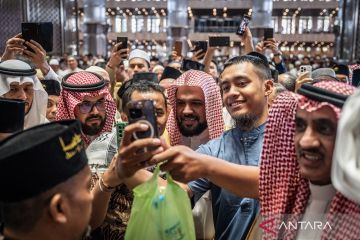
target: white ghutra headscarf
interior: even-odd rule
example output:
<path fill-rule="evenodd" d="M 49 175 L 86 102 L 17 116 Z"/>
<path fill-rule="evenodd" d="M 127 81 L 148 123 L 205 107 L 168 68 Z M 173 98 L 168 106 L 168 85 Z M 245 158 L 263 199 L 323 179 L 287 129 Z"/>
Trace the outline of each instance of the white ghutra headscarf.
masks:
<path fill-rule="evenodd" d="M 49 121 L 46 118 L 46 114 L 48 95 L 45 90 L 44 90 L 40 81 L 36 76 L 36 71 L 28 64 L 20 60 L 12 59 L 14 60 L 7 60 L 0 63 L 0 97 L 3 97 L 6 93 L 10 91 L 10 84 L 16 81 L 20 85 L 27 83 L 33 83 L 34 94 L 30 110 L 25 116 L 24 129 L 26 129 Z"/>

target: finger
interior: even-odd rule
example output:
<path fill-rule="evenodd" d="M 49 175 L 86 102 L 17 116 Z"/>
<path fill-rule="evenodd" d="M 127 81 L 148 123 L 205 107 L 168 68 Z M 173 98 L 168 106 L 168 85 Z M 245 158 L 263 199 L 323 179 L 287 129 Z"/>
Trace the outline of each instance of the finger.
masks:
<path fill-rule="evenodd" d="M 122 44 L 122 42 L 117 42 L 119 43 L 116 43 L 113 47 L 114 50 L 117 51 L 118 51 L 119 48 Z"/>
<path fill-rule="evenodd" d="M 23 53 L 30 58 L 33 58 L 37 55 L 31 51 L 27 50 L 23 50 Z"/>
<path fill-rule="evenodd" d="M 37 46 L 30 42 L 26 41 L 25 44 L 34 50 L 35 54 L 40 52 L 40 50 Z M 33 41 L 32 39 L 31 41 Z"/>
<path fill-rule="evenodd" d="M 130 54 L 124 53 L 126 54 L 122 54 L 120 55 L 121 59 L 125 60 L 128 59 L 129 55 Z"/>
<path fill-rule="evenodd" d="M 170 148 L 171 147 L 167 144 L 165 139 L 163 138 L 165 137 L 162 137 L 160 138 L 161 142 L 161 146 L 166 150 Z"/>
<path fill-rule="evenodd" d="M 22 33 L 19 33 L 12 38 L 22 38 Z"/>
<path fill-rule="evenodd" d="M 161 171 L 167 172 L 171 172 L 171 175 L 174 177 L 179 169 L 176 165 L 178 165 L 173 163 L 175 162 L 169 161 L 166 162 L 164 162 L 160 167 Z"/>
<path fill-rule="evenodd" d="M 151 149 L 157 148 L 161 147 L 163 149 L 161 146 L 161 142 L 160 139 L 156 138 L 145 138 L 147 139 L 142 139 L 134 141 L 134 142 L 127 146 L 120 149 L 119 154 L 124 157 L 138 155 L 137 152 L 139 152 L 139 150 L 143 150 L 144 148 Z"/>
<path fill-rule="evenodd" d="M 25 41 L 24 39 L 18 38 L 11 38 L 13 39 L 9 39 L 6 43 L 8 46 L 11 45 L 23 46 L 23 45 Z"/>
<path fill-rule="evenodd" d="M 14 47 L 9 47 L 7 48 L 11 51 L 23 52 L 25 49 L 24 48 Z"/>
<path fill-rule="evenodd" d="M 297 83 L 301 84 L 308 83 L 308 82 L 312 82 L 314 80 L 311 78 L 306 78 L 304 79 L 303 79 Z"/>
<path fill-rule="evenodd" d="M 157 164 L 166 161 L 170 161 L 170 162 L 174 160 L 174 159 L 178 154 L 178 152 L 174 150 L 174 147 L 170 148 L 169 148 L 163 152 L 155 155 L 150 159 L 150 164 Z"/>
<path fill-rule="evenodd" d="M 129 51 L 129 49 L 127 48 L 123 49 L 120 49 L 119 52 L 121 54 L 125 54 L 123 53 L 127 54 Z"/>
<path fill-rule="evenodd" d="M 202 58 L 206 55 L 205 54 L 204 52 L 199 52 L 201 53 L 197 54 L 197 58 L 201 59 Z"/>
<path fill-rule="evenodd" d="M 161 147 L 159 147 L 154 150 L 147 152 L 135 155 L 133 153 L 131 157 L 125 157 L 122 155 L 120 153 L 118 158 L 120 162 L 121 161 L 123 166 L 124 166 L 127 168 L 135 166 L 140 164 L 142 165 L 149 166 L 151 165 L 149 161 L 153 155 L 163 152 L 165 150 Z"/>
<path fill-rule="evenodd" d="M 298 78 L 297 81 L 300 81 L 304 78 L 309 76 L 309 72 L 303 72 L 305 73 L 301 73 Z"/>
<path fill-rule="evenodd" d="M 137 131 L 144 131 L 148 130 L 149 126 L 145 124 L 137 123 L 133 123 L 135 124 L 131 124 L 125 127 L 124 131 L 124 135 L 122 139 L 121 146 L 125 146 L 129 145 L 132 141 L 132 134 Z"/>
<path fill-rule="evenodd" d="M 40 51 L 45 52 L 46 52 L 41 45 L 37 42 L 33 40 L 30 40 L 30 42 L 36 46 Z"/>

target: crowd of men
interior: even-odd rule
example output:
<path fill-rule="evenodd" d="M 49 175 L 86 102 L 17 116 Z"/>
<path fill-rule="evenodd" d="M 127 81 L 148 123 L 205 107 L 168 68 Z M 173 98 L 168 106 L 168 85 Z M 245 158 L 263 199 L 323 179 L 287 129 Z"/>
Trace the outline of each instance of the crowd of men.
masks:
<path fill-rule="evenodd" d="M 246 53 L 240 56 L 229 57 L 226 62 L 219 64 L 214 59 L 215 47 L 208 47 L 207 53 L 195 52 L 191 60 L 204 64 L 204 69 L 183 69 L 182 62 L 185 58 L 173 52 L 167 61 L 162 62 L 140 49 L 121 49 L 119 43 L 114 46 L 107 61 L 86 55 L 79 65 L 77 57 L 69 56 L 47 58 L 46 52 L 38 42 L 23 40 L 20 34 L 7 40 L 0 64 L 0 212 L 1 234 L 6 239 L 124 239 L 133 201 L 132 189 L 150 179 L 155 165 L 161 163 L 161 170 L 168 172 L 188 194 L 195 206 L 205 196 L 210 197 L 210 204 L 203 206 L 212 211 L 211 219 L 214 230 L 202 229 L 203 237 L 197 235 L 197 239 L 360 239 L 360 161 L 356 143 L 360 143 L 359 118 L 360 108 L 359 99 L 360 67 L 355 63 L 342 64 L 319 60 L 315 55 L 292 61 L 279 50 L 276 39 L 262 40 L 254 46 L 249 27 L 243 37 Z M 146 121 L 132 121 L 130 105 L 151 99 L 156 121 L 156 130 Z M 156 131 L 159 137 L 136 137 L 142 133 Z M 301 65 L 312 66 L 312 72 L 300 72 Z M 118 126 L 130 122 L 120 135 Z M 316 227 L 298 227 L 302 221 Z M 159 176 L 159 185 L 166 185 L 166 179 Z M 272 53 L 268 56 L 263 55 L 268 49 Z"/>

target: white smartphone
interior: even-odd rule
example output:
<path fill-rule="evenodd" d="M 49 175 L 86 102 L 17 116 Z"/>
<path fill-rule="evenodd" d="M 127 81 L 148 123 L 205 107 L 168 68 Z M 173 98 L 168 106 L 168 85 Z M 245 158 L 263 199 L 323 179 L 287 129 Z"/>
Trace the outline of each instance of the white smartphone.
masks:
<path fill-rule="evenodd" d="M 124 60 L 124 62 L 123 60 L 124 68 L 126 71 L 129 67 L 129 61 L 128 60 Z"/>
<path fill-rule="evenodd" d="M 308 72 L 311 77 L 312 67 L 311 65 L 301 65 L 300 68 L 300 74 L 302 74 L 306 72 Z"/>

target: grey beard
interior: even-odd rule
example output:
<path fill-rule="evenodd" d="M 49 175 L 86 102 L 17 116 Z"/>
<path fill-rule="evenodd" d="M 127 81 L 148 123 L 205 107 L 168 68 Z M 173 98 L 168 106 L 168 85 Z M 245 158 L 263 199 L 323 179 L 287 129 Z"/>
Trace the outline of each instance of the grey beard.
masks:
<path fill-rule="evenodd" d="M 243 130 L 249 130 L 253 128 L 254 128 L 255 124 L 257 121 L 259 117 L 255 115 L 249 114 L 242 114 L 242 115 L 234 117 L 233 118 L 234 122 L 235 121 L 236 128 L 237 127 Z"/>

